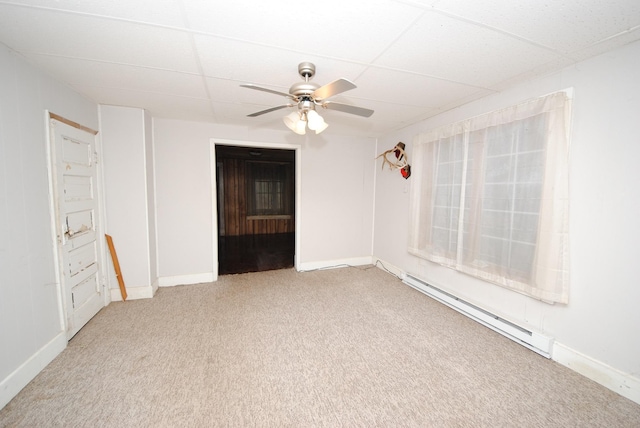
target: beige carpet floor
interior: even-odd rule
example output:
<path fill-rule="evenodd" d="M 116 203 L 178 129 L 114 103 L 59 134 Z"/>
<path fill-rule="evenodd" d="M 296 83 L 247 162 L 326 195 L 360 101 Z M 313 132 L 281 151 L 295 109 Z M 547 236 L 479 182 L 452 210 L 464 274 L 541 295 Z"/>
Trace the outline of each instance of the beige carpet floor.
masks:
<path fill-rule="evenodd" d="M 153 299 L 111 303 L 71 340 L 68 347 L 0 412 L 0 427 L 477 427 L 640 427 L 640 406 L 470 320 L 405 285 L 383 270 L 371 266 L 299 273 L 292 269 L 221 277 L 214 283 L 160 289 Z"/>

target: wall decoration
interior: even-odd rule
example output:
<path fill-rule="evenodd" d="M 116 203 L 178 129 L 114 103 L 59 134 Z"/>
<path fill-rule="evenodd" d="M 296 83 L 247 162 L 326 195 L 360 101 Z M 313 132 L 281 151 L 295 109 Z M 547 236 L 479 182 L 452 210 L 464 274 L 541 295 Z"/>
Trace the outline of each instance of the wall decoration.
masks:
<path fill-rule="evenodd" d="M 399 169 L 402 176 L 406 179 L 410 178 L 411 172 L 411 167 L 408 160 L 408 157 L 405 152 L 405 143 L 400 142 L 393 148 L 386 151 L 376 157 L 376 159 L 383 157 L 382 169 L 384 169 L 385 164 L 388 164 L 391 170 Z M 395 155 L 395 160 L 390 160 L 387 156 L 391 154 Z"/>

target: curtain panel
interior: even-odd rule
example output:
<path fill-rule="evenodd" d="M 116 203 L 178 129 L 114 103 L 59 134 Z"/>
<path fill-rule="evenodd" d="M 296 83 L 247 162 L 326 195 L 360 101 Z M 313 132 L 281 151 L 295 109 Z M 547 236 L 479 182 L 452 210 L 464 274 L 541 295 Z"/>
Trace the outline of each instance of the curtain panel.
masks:
<path fill-rule="evenodd" d="M 410 234 L 408 251 L 412 254 L 547 302 L 567 303 L 569 295 L 568 211 L 569 207 L 568 161 L 569 149 L 570 97 L 563 91 L 416 135 L 413 140 L 413 180 L 410 201 Z"/>

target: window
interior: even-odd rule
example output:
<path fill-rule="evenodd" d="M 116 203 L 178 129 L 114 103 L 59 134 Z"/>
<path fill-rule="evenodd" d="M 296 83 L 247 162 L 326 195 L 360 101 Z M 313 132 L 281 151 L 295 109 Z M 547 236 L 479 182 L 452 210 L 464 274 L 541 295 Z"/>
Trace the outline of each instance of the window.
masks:
<path fill-rule="evenodd" d="M 291 184 L 292 174 L 292 167 L 290 163 L 268 162 L 258 162 L 250 161 L 246 163 L 248 180 L 247 188 L 248 216 L 251 218 L 261 218 L 265 217 L 274 218 L 290 218 L 293 206 L 293 189 Z"/>
<path fill-rule="evenodd" d="M 567 303 L 568 299 L 568 128 L 570 101 L 564 91 L 523 104 L 447 126 L 415 137 L 414 142 L 409 252 L 415 255 L 546 301 Z"/>

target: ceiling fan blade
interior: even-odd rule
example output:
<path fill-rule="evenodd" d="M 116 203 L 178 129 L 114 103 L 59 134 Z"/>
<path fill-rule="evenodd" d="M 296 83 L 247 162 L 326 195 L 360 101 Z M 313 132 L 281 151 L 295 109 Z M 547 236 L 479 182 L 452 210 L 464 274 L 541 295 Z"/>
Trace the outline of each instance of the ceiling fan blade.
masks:
<path fill-rule="evenodd" d="M 292 107 L 293 105 L 288 104 L 286 105 L 282 105 L 274 107 L 264 110 L 260 111 L 247 115 L 247 117 L 254 117 L 265 114 L 270 112 L 289 107 Z"/>
<path fill-rule="evenodd" d="M 288 98 L 295 99 L 291 94 L 265 88 L 251 84 L 242 84 L 239 86 L 243 87 L 256 90 L 270 93 L 283 96 Z"/>
<path fill-rule="evenodd" d="M 315 99 L 319 100 L 323 100 L 343 92 L 356 88 L 357 86 L 353 83 L 348 80 L 341 78 L 325 85 L 315 90 L 311 95 Z"/>
<path fill-rule="evenodd" d="M 374 110 L 364 108 L 335 102 L 328 101 L 322 104 L 323 107 L 329 109 L 357 115 L 365 117 L 370 117 L 374 112 Z"/>

